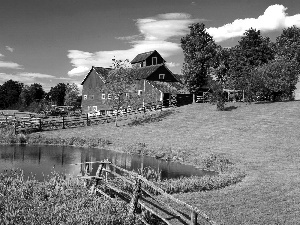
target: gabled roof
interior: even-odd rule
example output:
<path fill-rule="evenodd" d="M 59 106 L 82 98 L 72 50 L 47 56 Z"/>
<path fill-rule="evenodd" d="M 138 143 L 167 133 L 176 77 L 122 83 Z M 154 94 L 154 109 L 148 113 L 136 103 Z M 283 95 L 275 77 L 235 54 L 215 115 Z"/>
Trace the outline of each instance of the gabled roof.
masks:
<path fill-rule="evenodd" d="M 138 54 L 131 62 L 131 64 L 137 63 L 141 62 L 145 60 L 149 57 L 154 53 L 158 53 L 156 54 L 161 55 L 155 50 L 153 51 L 147 52 Z"/>
<path fill-rule="evenodd" d="M 81 84 L 82 85 L 83 85 L 85 81 L 90 74 L 93 70 L 99 75 L 100 79 L 102 79 L 104 83 L 105 82 L 106 82 L 108 75 L 109 77 L 109 73 L 112 69 L 111 68 L 95 67 L 92 66 L 91 70 L 89 72 L 85 77 Z"/>
<path fill-rule="evenodd" d="M 179 94 L 187 93 L 183 85 L 177 82 L 169 82 L 153 81 L 147 80 L 151 85 L 164 93 Z"/>
<path fill-rule="evenodd" d="M 159 65 L 154 65 L 150 66 L 142 67 L 135 69 L 132 70 L 133 76 L 134 74 L 135 79 L 145 79 L 153 73 L 159 68 L 162 66 L 164 66 L 164 64 L 157 64 Z"/>

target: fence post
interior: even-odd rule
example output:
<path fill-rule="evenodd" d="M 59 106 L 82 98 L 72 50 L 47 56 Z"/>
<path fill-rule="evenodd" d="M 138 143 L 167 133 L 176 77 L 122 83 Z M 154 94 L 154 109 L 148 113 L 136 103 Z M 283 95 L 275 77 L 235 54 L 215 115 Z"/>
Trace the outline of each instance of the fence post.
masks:
<path fill-rule="evenodd" d="M 89 121 L 88 114 L 87 112 L 87 117 L 86 118 L 87 122 L 87 126 L 89 126 Z"/>
<path fill-rule="evenodd" d="M 134 187 L 132 199 L 131 198 L 130 205 L 129 214 L 132 215 L 134 214 L 137 208 L 139 196 L 140 195 L 141 183 L 140 179 L 136 178 L 135 187 Z"/>
<path fill-rule="evenodd" d="M 63 125 L 62 129 L 66 129 L 65 124 L 65 117 L 63 115 L 62 119 L 63 117 Z"/>
<path fill-rule="evenodd" d="M 42 128 L 42 120 L 43 119 L 39 118 L 39 129 L 41 132 Z"/>
<path fill-rule="evenodd" d="M 197 213 L 193 210 L 191 213 L 191 221 L 190 225 L 197 225 Z"/>

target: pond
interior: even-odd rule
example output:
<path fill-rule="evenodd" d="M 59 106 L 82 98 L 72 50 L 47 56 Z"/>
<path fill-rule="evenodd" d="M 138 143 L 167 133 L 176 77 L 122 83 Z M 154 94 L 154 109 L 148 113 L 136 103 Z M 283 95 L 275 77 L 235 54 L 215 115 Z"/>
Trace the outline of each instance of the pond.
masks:
<path fill-rule="evenodd" d="M 137 171 L 143 168 L 151 168 L 160 173 L 162 179 L 177 178 L 184 176 L 194 176 L 215 175 L 215 172 L 199 170 L 192 166 L 182 164 L 158 159 L 152 157 L 126 154 L 102 149 L 84 148 L 61 146 L 23 146 L 19 145 L 3 146 L 0 145 L 0 172 L 12 169 L 22 169 L 24 173 L 25 178 L 34 175 L 36 179 L 41 181 L 45 179 L 50 173 L 54 171 L 72 176 L 82 174 L 84 167 L 81 165 L 70 165 L 73 164 L 83 162 L 91 162 L 100 161 L 106 159 L 123 168 L 131 171 L 133 170 Z M 100 164 L 92 164 L 92 170 L 91 174 L 95 173 L 99 165 Z"/>

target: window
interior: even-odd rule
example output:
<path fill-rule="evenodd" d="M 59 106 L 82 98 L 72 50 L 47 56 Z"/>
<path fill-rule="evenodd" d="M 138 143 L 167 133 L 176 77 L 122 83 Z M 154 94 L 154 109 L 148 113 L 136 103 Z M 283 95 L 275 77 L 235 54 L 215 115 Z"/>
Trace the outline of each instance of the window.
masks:
<path fill-rule="evenodd" d="M 90 95 L 90 99 L 93 100 L 94 99 L 94 95 Z"/>
<path fill-rule="evenodd" d="M 93 107 L 93 111 L 97 111 L 97 106 L 93 106 L 92 109 Z"/>
<path fill-rule="evenodd" d="M 108 94 L 107 97 L 107 99 L 111 99 L 111 94 Z"/>
<path fill-rule="evenodd" d="M 142 90 L 138 90 L 138 95 L 142 95 Z"/>
<path fill-rule="evenodd" d="M 157 57 L 152 57 L 152 65 L 156 65 L 157 63 Z"/>
<path fill-rule="evenodd" d="M 162 80 L 165 78 L 165 74 L 159 74 L 159 79 Z"/>
<path fill-rule="evenodd" d="M 87 95 L 84 95 L 83 98 L 85 100 L 87 100 Z"/>
<path fill-rule="evenodd" d="M 102 99 L 105 99 L 105 94 L 102 94 Z"/>
<path fill-rule="evenodd" d="M 128 98 L 129 97 L 129 93 L 125 93 L 125 97 Z"/>

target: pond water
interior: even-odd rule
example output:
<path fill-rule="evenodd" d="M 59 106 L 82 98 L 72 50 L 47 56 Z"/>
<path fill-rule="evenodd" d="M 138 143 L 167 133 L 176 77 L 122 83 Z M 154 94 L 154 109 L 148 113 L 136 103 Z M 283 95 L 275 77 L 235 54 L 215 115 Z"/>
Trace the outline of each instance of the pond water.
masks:
<path fill-rule="evenodd" d="M 106 159 L 121 167 L 131 171 L 133 170 L 137 171 L 143 168 L 147 168 L 149 167 L 160 173 L 162 179 L 172 178 L 176 178 L 184 176 L 197 176 L 212 175 L 217 174 L 214 172 L 199 170 L 192 166 L 162 160 L 151 157 L 135 155 L 130 155 L 107 150 L 94 149 L 60 146 L 19 146 L 21 145 L 3 146 L 0 145 L 0 172 L 12 169 L 22 169 L 24 173 L 25 179 L 29 176 L 34 175 L 37 180 L 44 180 L 50 173 L 54 171 L 72 176 L 82 174 L 84 167 L 81 165 L 69 165 L 74 163 L 100 161 Z M 99 164 L 92 164 L 92 170 L 91 175 L 95 174 Z"/>

